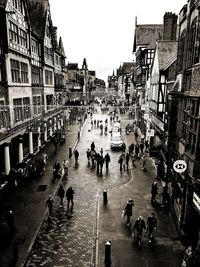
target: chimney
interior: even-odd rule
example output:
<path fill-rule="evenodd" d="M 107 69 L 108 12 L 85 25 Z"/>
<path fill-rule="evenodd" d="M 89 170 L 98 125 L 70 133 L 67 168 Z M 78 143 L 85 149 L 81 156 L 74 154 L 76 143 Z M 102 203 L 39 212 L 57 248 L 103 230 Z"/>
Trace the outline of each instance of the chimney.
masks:
<path fill-rule="evenodd" d="M 177 40 L 177 22 L 178 16 L 174 13 L 170 12 L 166 12 L 164 15 L 164 27 L 163 36 L 163 40 L 168 41 L 173 41 Z"/>

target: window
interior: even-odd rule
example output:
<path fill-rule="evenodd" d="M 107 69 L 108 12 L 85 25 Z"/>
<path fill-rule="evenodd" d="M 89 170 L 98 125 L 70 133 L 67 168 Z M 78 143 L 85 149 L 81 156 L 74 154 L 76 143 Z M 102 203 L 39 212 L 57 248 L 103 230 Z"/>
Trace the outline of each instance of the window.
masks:
<path fill-rule="evenodd" d="M 33 99 L 33 107 L 34 115 L 38 115 L 41 114 L 41 97 L 39 96 L 34 96 Z"/>
<path fill-rule="evenodd" d="M 50 85 L 54 84 L 53 83 L 53 76 L 52 71 L 46 70 L 45 70 L 45 84 Z"/>
<path fill-rule="evenodd" d="M 28 65 L 24 63 L 21 62 L 21 83 L 28 83 L 29 82 L 28 79 Z"/>
<path fill-rule="evenodd" d="M 14 119 L 15 123 L 22 121 L 31 117 L 30 102 L 30 98 L 28 97 L 23 98 L 13 99 L 14 111 Z"/>
<path fill-rule="evenodd" d="M 13 100 L 14 110 L 14 119 L 15 123 L 21 121 L 22 121 L 23 117 L 22 101 L 22 100 L 20 97 L 19 99 L 15 99 Z"/>
<path fill-rule="evenodd" d="M 19 43 L 18 29 L 17 24 L 16 26 L 13 22 L 9 21 L 10 26 L 9 29 L 9 35 L 10 41 L 15 43 Z"/>
<path fill-rule="evenodd" d="M 17 60 L 10 59 L 12 60 L 10 60 L 11 66 L 11 72 L 12 82 L 17 83 L 27 83 L 29 82 L 28 77 L 28 64 L 21 62 L 20 62 Z"/>
<path fill-rule="evenodd" d="M 53 109 L 53 95 L 46 95 L 46 102 L 47 110 L 51 109 L 52 107 Z"/>
<path fill-rule="evenodd" d="M 188 44 L 187 59 L 187 68 L 189 68 L 195 63 L 196 63 L 195 61 L 197 60 L 195 56 L 196 47 L 197 43 L 196 41 L 197 37 L 197 18 L 195 18 L 192 23 L 191 26 L 188 40 Z"/>
<path fill-rule="evenodd" d="M 30 101 L 29 97 L 25 97 L 27 98 L 23 98 L 23 107 L 24 115 L 24 119 L 26 119 L 30 118 L 31 115 L 30 110 Z"/>
<path fill-rule="evenodd" d="M 50 60 L 52 61 L 53 57 L 51 56 L 53 56 L 52 49 L 49 48 L 45 46 L 45 59 Z"/>
<path fill-rule="evenodd" d="M 181 35 L 179 40 L 178 47 L 177 65 L 177 69 L 179 73 L 180 70 L 181 72 L 183 68 L 183 59 L 184 55 L 185 41 L 185 36 L 186 31 L 184 30 Z"/>
<path fill-rule="evenodd" d="M 32 67 L 32 85 L 38 86 L 42 85 L 42 75 L 41 68 L 33 66 Z"/>
<path fill-rule="evenodd" d="M 12 4 L 17 10 L 17 4 L 18 0 L 12 0 Z"/>
<path fill-rule="evenodd" d="M 19 83 L 20 83 L 20 62 L 16 60 L 11 59 L 10 61 L 11 65 L 11 72 L 12 82 Z"/>
<path fill-rule="evenodd" d="M 20 42 L 19 42 L 21 46 L 28 48 L 27 47 L 27 35 L 26 31 L 25 31 L 21 29 L 19 29 L 19 38 Z"/>
<path fill-rule="evenodd" d="M 31 49 L 32 53 L 39 55 L 40 55 L 39 43 L 35 40 L 33 39 L 31 39 Z"/>
<path fill-rule="evenodd" d="M 4 101 L 0 101 L 0 128 L 4 128 L 8 126 L 7 122 L 8 116 L 8 111 L 5 105 Z"/>

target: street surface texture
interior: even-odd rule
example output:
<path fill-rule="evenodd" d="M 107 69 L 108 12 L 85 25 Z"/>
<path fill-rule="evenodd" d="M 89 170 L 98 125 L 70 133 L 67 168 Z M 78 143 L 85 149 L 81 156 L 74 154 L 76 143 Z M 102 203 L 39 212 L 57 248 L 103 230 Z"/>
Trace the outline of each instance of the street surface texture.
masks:
<path fill-rule="evenodd" d="M 99 129 L 95 128 L 91 129 L 90 119 L 88 119 L 83 131 L 79 142 L 77 148 L 80 154 L 78 166 L 75 166 L 74 157 L 70 158 L 70 167 L 68 179 L 63 179 L 63 184 L 66 190 L 71 185 L 75 191 L 74 200 L 74 208 L 73 213 L 66 212 L 66 198 L 64 203 L 64 207 L 60 209 L 59 202 L 59 198 L 55 196 L 53 215 L 50 219 L 46 217 L 31 251 L 27 266 L 31 267 L 36 266 L 90 266 L 94 256 L 94 245 L 97 205 L 98 197 L 103 194 L 103 190 L 111 188 L 120 184 L 128 182 L 131 178 L 130 173 L 124 172 L 120 173 L 118 163 L 118 159 L 121 151 L 111 151 L 110 146 L 110 133 L 101 135 Z M 104 165 L 102 177 L 96 174 L 96 168 L 94 169 L 87 165 L 86 151 L 89 147 L 93 140 L 95 142 L 97 153 L 103 147 L 104 155 L 109 152 L 111 159 L 108 173 L 107 174 Z M 111 127 L 109 116 L 105 114 L 94 114 L 93 119 L 95 118 L 104 121 L 108 118 L 109 131 Z M 57 159 L 63 159 L 63 155 L 58 154 Z M 122 133 L 125 144 L 127 141 L 126 136 Z"/>
<path fill-rule="evenodd" d="M 151 183 L 156 179 L 156 173 L 155 166 L 151 158 L 147 158 L 146 170 L 142 171 L 140 160 L 137 159 L 134 166 L 130 164 L 128 172 L 119 170 L 118 158 L 121 153 L 120 151 L 111 151 L 110 146 L 110 133 L 101 135 L 99 129 L 91 128 L 90 119 L 89 117 L 82 131 L 80 140 L 77 147 L 80 154 L 79 159 L 79 164 L 75 168 L 74 156 L 70 160 L 69 178 L 63 179 L 62 183 L 66 189 L 71 185 L 75 191 L 74 200 L 74 208 L 73 213 L 67 212 L 66 197 L 64 203 L 64 207 L 60 208 L 58 196 L 55 196 L 53 214 L 50 218 L 46 217 L 40 229 L 29 256 L 26 266 L 31 267 L 43 266 L 54 267 L 84 267 L 97 266 L 101 267 L 105 266 L 104 262 L 105 254 L 105 241 L 111 240 L 111 266 L 122 267 L 126 266 L 145 267 L 168 266 L 173 267 L 180 266 L 183 255 L 183 248 L 178 240 L 173 221 L 169 212 L 163 209 L 158 210 L 153 208 L 150 203 L 150 193 Z M 153 242 L 149 245 L 147 235 L 144 235 L 141 248 L 137 248 L 131 233 L 131 228 L 139 215 L 142 215 L 146 221 L 147 216 L 154 211 L 158 220 L 158 227 Z M 108 151 L 112 159 L 107 174 L 104 165 L 102 178 L 96 174 L 96 169 L 92 169 L 87 163 L 86 152 L 93 140 L 95 142 L 97 153 L 102 147 L 104 156 Z M 127 229 L 125 220 L 122 219 L 121 214 L 126 202 L 130 197 L 134 199 L 135 203 L 131 220 L 131 227 Z M 123 140 L 127 146 L 131 143 L 135 141 L 133 133 L 125 136 L 124 129 L 129 120 L 126 114 L 120 117 L 123 130 L 122 135 Z M 95 118 L 103 121 L 108 118 L 109 131 L 111 128 L 109 117 L 106 113 L 94 114 L 93 119 Z M 66 152 L 64 148 L 58 153 L 56 158 L 61 162 L 65 157 Z M 103 191 L 106 189 L 108 193 L 108 203 L 106 207 L 103 203 Z M 158 181 L 160 192 L 162 185 Z"/>

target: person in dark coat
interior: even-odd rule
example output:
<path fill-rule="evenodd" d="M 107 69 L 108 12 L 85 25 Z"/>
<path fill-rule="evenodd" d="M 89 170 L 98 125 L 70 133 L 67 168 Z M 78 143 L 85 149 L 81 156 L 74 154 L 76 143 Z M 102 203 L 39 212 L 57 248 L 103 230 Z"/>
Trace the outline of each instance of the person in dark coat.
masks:
<path fill-rule="evenodd" d="M 153 236 L 153 233 L 154 229 L 158 228 L 157 227 L 157 218 L 156 218 L 154 213 L 152 213 L 147 219 L 147 228 L 149 239 L 149 241 L 150 243 Z"/>
<path fill-rule="evenodd" d="M 95 145 L 93 141 L 91 144 L 91 151 L 95 151 Z"/>
<path fill-rule="evenodd" d="M 133 229 L 134 233 L 136 230 L 136 239 L 138 243 L 139 246 L 141 246 L 141 242 L 143 231 L 144 230 L 146 230 L 146 225 L 144 220 L 142 216 L 139 216 L 134 225 Z"/>
<path fill-rule="evenodd" d="M 100 158 L 101 156 L 100 157 L 100 153 L 96 153 L 96 158 L 95 156 L 97 167 L 96 173 L 99 174 Z"/>
<path fill-rule="evenodd" d="M 77 149 L 76 148 L 74 152 L 75 162 L 75 166 L 79 164 L 78 163 L 79 153 Z"/>
<path fill-rule="evenodd" d="M 134 148 L 134 144 L 132 142 L 131 145 L 129 147 L 129 154 L 132 155 L 133 155 Z"/>
<path fill-rule="evenodd" d="M 58 190 L 58 195 L 60 198 L 60 207 L 64 206 L 63 205 L 63 201 L 65 193 L 65 191 L 63 187 L 63 185 L 60 185 L 59 189 Z"/>
<path fill-rule="evenodd" d="M 127 170 L 128 170 L 129 165 L 129 161 L 130 157 L 129 153 L 127 151 L 125 158 Z"/>
<path fill-rule="evenodd" d="M 125 143 L 124 142 L 121 147 L 123 153 L 124 151 L 125 153 L 126 147 Z"/>
<path fill-rule="evenodd" d="M 53 166 L 54 177 L 53 180 L 57 180 L 55 179 L 59 178 L 60 174 L 61 167 L 59 162 L 60 161 L 56 160 Z"/>
<path fill-rule="evenodd" d="M 91 151 L 88 149 L 86 152 L 87 159 L 88 161 L 88 165 L 90 165 Z"/>
<path fill-rule="evenodd" d="M 151 188 L 151 202 L 152 206 L 155 206 L 156 202 L 156 197 L 158 193 L 158 188 L 157 183 L 158 182 L 154 181 Z"/>
<path fill-rule="evenodd" d="M 46 202 L 46 206 L 47 206 L 49 211 L 49 215 L 52 216 L 53 206 L 54 201 L 52 196 L 50 194 L 49 197 Z"/>
<path fill-rule="evenodd" d="M 106 171 L 108 171 L 110 159 L 110 156 L 108 152 L 107 152 L 104 158 L 105 159 L 106 167 Z"/>
<path fill-rule="evenodd" d="M 102 154 L 101 154 L 99 158 L 100 172 L 100 176 L 102 176 L 103 165 L 104 163 L 104 158 Z"/>
<path fill-rule="evenodd" d="M 139 145 L 138 142 L 135 146 L 135 154 L 137 158 L 139 154 Z"/>
<path fill-rule="evenodd" d="M 73 211 L 74 202 L 73 201 L 74 189 L 73 191 L 72 186 L 71 186 L 67 189 L 66 193 L 67 203 L 67 211 L 69 211 L 70 203 L 71 201 L 71 207 L 70 211 Z"/>
<path fill-rule="evenodd" d="M 141 154 L 143 154 L 144 147 L 144 143 L 142 141 L 139 146 L 140 148 Z"/>
<path fill-rule="evenodd" d="M 123 153 L 122 153 L 119 158 L 118 161 L 118 162 L 120 165 L 120 171 L 122 171 L 123 166 L 125 158 L 125 154 Z M 125 166 L 125 165 L 124 164 L 124 166 Z"/>
<path fill-rule="evenodd" d="M 127 203 L 124 209 L 124 215 L 127 216 L 127 223 L 126 221 L 128 228 L 130 225 L 130 218 L 132 215 L 132 208 L 134 205 L 134 201 L 131 199 L 130 198 L 127 202 Z"/>

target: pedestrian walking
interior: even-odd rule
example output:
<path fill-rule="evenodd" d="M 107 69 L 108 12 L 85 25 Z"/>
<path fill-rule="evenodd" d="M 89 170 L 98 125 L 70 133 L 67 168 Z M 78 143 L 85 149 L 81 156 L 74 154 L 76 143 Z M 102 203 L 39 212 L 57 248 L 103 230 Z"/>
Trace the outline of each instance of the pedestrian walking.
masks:
<path fill-rule="evenodd" d="M 102 176 L 102 172 L 103 168 L 104 160 L 103 154 L 101 154 L 99 158 L 99 159 L 100 173 L 99 171 L 100 176 Z"/>
<path fill-rule="evenodd" d="M 73 199 L 74 191 L 71 185 L 67 190 L 66 192 L 67 204 L 67 210 L 68 212 L 70 210 L 72 213 L 74 204 Z M 71 204 L 71 209 L 70 206 L 70 202 Z"/>
<path fill-rule="evenodd" d="M 96 164 L 97 168 L 96 173 L 99 174 L 100 160 L 100 155 L 101 157 L 100 153 L 96 153 L 96 158 L 95 156 Z"/>
<path fill-rule="evenodd" d="M 108 152 L 107 152 L 104 158 L 105 159 L 106 167 L 106 171 L 108 171 L 110 160 L 110 156 Z"/>
<path fill-rule="evenodd" d="M 95 163 L 96 155 L 95 151 L 91 151 L 91 158 L 92 164 L 92 168 L 95 168 Z"/>
<path fill-rule="evenodd" d="M 141 246 L 141 242 L 144 229 L 145 231 L 146 229 L 146 225 L 144 220 L 142 216 L 139 216 L 135 223 L 133 228 L 134 236 L 136 237 L 136 241 L 139 246 Z"/>
<path fill-rule="evenodd" d="M 15 230 L 15 225 L 14 216 L 14 212 L 11 210 L 10 209 L 6 216 L 6 221 L 9 228 L 10 233 L 13 233 Z"/>
<path fill-rule="evenodd" d="M 148 152 L 149 152 L 149 141 L 147 139 L 145 142 L 145 151 Z"/>
<path fill-rule="evenodd" d="M 64 177 L 67 177 L 68 176 L 69 168 L 69 162 L 66 160 L 64 160 L 62 164 L 64 172 Z"/>
<path fill-rule="evenodd" d="M 125 167 L 124 163 L 125 157 L 124 153 L 122 153 L 119 158 L 118 161 L 118 162 L 120 165 L 120 170 L 121 172 L 124 164 Z"/>
<path fill-rule="evenodd" d="M 124 152 L 125 154 L 126 146 L 124 142 L 123 141 L 121 148 L 122 152 Z"/>
<path fill-rule="evenodd" d="M 152 206 L 155 206 L 156 204 L 156 197 L 158 193 L 158 188 L 157 183 L 155 180 L 152 184 L 151 191 L 151 202 Z"/>
<path fill-rule="evenodd" d="M 130 198 L 127 202 L 124 209 L 124 217 L 127 217 L 127 221 L 126 222 L 128 228 L 130 225 L 130 218 L 132 215 L 132 209 L 134 205 L 134 201 Z"/>
<path fill-rule="evenodd" d="M 135 154 L 138 159 L 139 151 L 139 145 L 138 142 L 135 146 Z"/>
<path fill-rule="evenodd" d="M 78 165 L 79 153 L 77 149 L 76 148 L 74 152 L 75 162 L 75 166 L 77 166 Z"/>
<path fill-rule="evenodd" d="M 88 165 L 90 165 L 91 153 L 92 152 L 88 149 L 86 152 L 87 159 L 88 161 Z"/>
<path fill-rule="evenodd" d="M 157 230 L 157 218 L 156 218 L 154 213 L 152 213 L 147 219 L 147 230 L 149 239 L 149 243 L 153 242 L 152 241 L 153 236 L 153 232 L 156 228 Z"/>
<path fill-rule="evenodd" d="M 193 250 L 192 246 L 189 246 L 185 251 L 184 257 L 182 263 L 181 267 L 193 267 L 195 255 Z"/>
<path fill-rule="evenodd" d="M 91 151 L 95 151 L 95 143 L 93 141 L 91 144 Z"/>
<path fill-rule="evenodd" d="M 134 148 L 134 144 L 132 142 L 131 145 L 129 147 L 129 153 L 131 157 L 133 154 Z"/>
<path fill-rule="evenodd" d="M 60 185 L 59 190 L 58 188 L 58 193 L 57 193 L 60 198 L 60 207 L 63 207 L 63 200 L 65 195 L 65 191 L 63 185 Z"/>
<path fill-rule="evenodd" d="M 49 215 L 50 216 L 52 216 L 53 206 L 54 201 L 52 196 L 50 194 L 46 202 L 46 207 L 48 207 Z"/>
<path fill-rule="evenodd" d="M 127 152 L 125 157 L 126 165 L 127 171 L 129 166 L 129 161 L 130 157 L 129 153 Z"/>
<path fill-rule="evenodd" d="M 53 166 L 53 175 L 54 173 L 53 181 L 55 181 L 58 177 L 59 179 L 61 175 L 60 172 L 61 168 L 60 164 L 58 160 L 56 160 Z"/>
<path fill-rule="evenodd" d="M 142 141 L 139 146 L 140 148 L 141 155 L 143 155 L 144 145 L 144 143 Z"/>
<path fill-rule="evenodd" d="M 146 157 L 144 153 L 141 157 L 140 161 L 141 161 L 142 166 L 142 170 L 146 169 L 145 168 L 146 162 Z"/>
<path fill-rule="evenodd" d="M 42 154 L 42 159 L 44 162 L 45 166 L 46 166 L 48 159 L 48 155 L 45 153 Z"/>
<path fill-rule="evenodd" d="M 101 148 L 100 151 L 100 155 L 104 156 L 103 155 L 103 148 Z"/>

